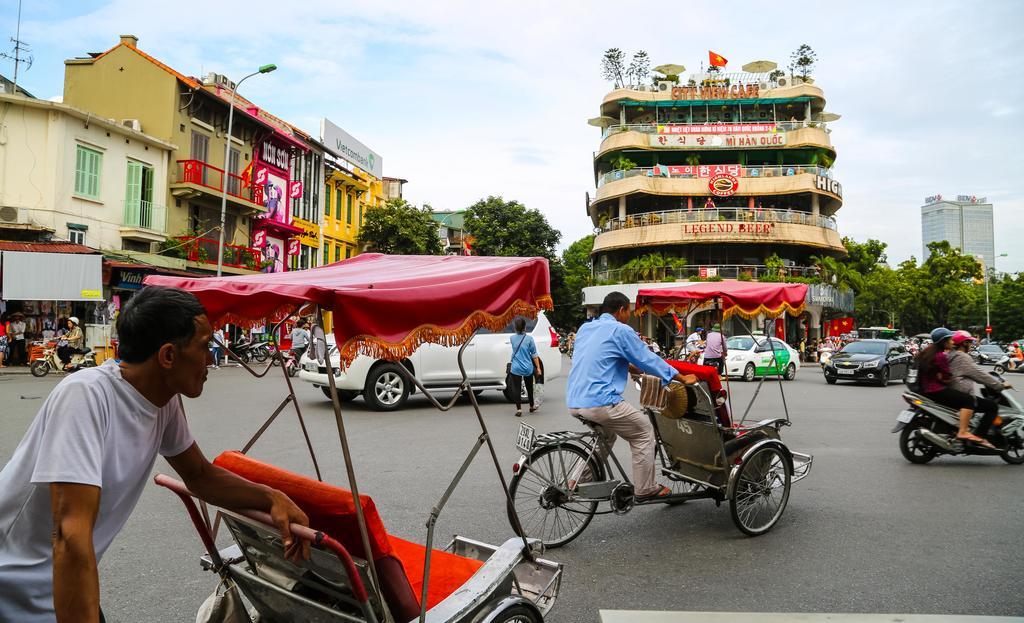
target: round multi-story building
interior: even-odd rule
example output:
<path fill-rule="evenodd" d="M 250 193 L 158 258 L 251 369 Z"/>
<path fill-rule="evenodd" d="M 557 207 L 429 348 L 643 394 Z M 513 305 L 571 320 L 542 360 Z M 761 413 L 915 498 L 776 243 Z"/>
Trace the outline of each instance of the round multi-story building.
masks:
<path fill-rule="evenodd" d="M 592 253 L 594 276 L 599 285 L 714 279 L 777 279 L 781 276 L 814 276 L 813 257 L 845 254 L 835 217 L 842 205 L 842 188 L 831 172 L 836 156 L 828 124 L 839 116 L 826 112 L 823 90 L 810 82 L 783 76 L 772 79 L 768 73 L 722 73 L 696 74 L 677 83 L 632 86 L 614 90 L 603 98 L 599 117 L 589 121 L 602 129 L 600 145 L 594 156 L 596 194 L 588 202 L 588 214 L 597 232 Z M 818 324 L 821 309 L 811 305 L 810 328 Z"/>

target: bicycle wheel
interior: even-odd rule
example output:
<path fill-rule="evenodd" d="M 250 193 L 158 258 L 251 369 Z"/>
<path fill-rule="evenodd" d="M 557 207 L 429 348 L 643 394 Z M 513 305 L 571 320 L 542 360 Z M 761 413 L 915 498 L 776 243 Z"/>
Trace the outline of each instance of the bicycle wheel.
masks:
<path fill-rule="evenodd" d="M 603 479 L 604 471 L 599 462 L 592 456 L 589 462 L 590 474 L 587 478 L 583 473 L 587 457 L 584 451 L 574 446 L 546 446 L 533 453 L 511 480 L 509 490 L 525 536 L 540 539 L 547 548 L 556 548 L 568 543 L 581 534 L 591 521 L 597 509 L 597 501 L 583 502 L 574 500 L 574 494 L 568 490 L 567 483 L 571 480 Z"/>
<path fill-rule="evenodd" d="M 790 491 L 792 475 L 792 465 L 781 449 L 776 446 L 769 445 L 758 450 L 744 461 L 740 467 L 730 499 L 730 509 L 733 521 L 740 530 L 749 536 L 757 536 L 768 532 L 781 517 L 787 504 Z"/>

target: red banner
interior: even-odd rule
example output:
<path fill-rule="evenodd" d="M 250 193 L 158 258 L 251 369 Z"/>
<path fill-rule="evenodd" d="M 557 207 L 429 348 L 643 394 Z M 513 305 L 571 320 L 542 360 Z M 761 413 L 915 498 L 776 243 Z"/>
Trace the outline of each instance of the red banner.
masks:
<path fill-rule="evenodd" d="M 753 123 L 731 124 L 718 123 L 716 124 L 688 125 L 682 124 L 673 124 L 657 125 L 657 134 L 731 134 L 776 132 L 776 123 Z"/>

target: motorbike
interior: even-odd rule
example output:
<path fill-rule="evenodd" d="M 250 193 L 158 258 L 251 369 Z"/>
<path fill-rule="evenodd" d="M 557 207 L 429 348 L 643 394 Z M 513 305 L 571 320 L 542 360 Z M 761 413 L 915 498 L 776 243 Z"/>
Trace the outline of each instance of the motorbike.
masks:
<path fill-rule="evenodd" d="M 253 342 L 242 338 L 232 346 L 230 352 L 242 362 L 248 363 L 254 360 L 261 363 L 265 362 L 270 356 L 270 352 L 266 344 L 262 342 Z"/>
<path fill-rule="evenodd" d="M 909 407 L 898 415 L 896 424 L 891 432 L 900 433 L 899 440 L 900 451 L 907 461 L 917 464 L 927 463 L 940 455 L 979 455 L 998 456 L 1008 463 L 1015 465 L 1024 464 L 1024 406 L 1007 391 L 994 391 L 984 388 L 983 395 L 998 402 L 999 414 L 985 438 L 995 446 L 995 450 L 957 439 L 956 434 L 959 427 L 959 418 L 957 410 L 949 408 L 913 391 L 907 391 L 902 395 Z M 971 431 L 975 429 L 981 418 L 981 414 L 974 414 L 970 424 Z"/>
<path fill-rule="evenodd" d="M 1002 375 L 1008 372 L 1017 373 L 1024 373 L 1024 367 L 1021 360 L 1015 358 L 1011 358 L 1009 355 L 1005 355 L 994 363 L 993 371 L 998 374 Z"/>
<path fill-rule="evenodd" d="M 296 355 L 294 350 L 288 349 L 279 350 L 281 363 L 284 367 L 289 377 L 295 377 L 299 371 L 299 359 Z M 275 356 L 274 365 L 277 365 L 277 359 Z"/>
<path fill-rule="evenodd" d="M 90 348 L 81 353 L 72 354 L 68 369 L 64 370 L 64 365 L 57 353 L 57 348 L 55 344 L 44 347 L 43 356 L 30 362 L 30 373 L 36 377 L 44 377 L 52 370 L 59 373 L 66 372 L 71 373 L 79 370 L 96 366 L 95 357 Z"/>

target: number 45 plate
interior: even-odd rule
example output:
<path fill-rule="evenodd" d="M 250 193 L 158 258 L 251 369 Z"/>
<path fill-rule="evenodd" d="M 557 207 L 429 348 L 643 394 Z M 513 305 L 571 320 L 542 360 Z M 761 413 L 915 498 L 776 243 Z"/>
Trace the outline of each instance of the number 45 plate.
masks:
<path fill-rule="evenodd" d="M 516 443 L 516 447 L 524 453 L 528 453 L 531 451 L 536 439 L 536 433 L 533 427 L 522 422 L 520 425 Z"/>

